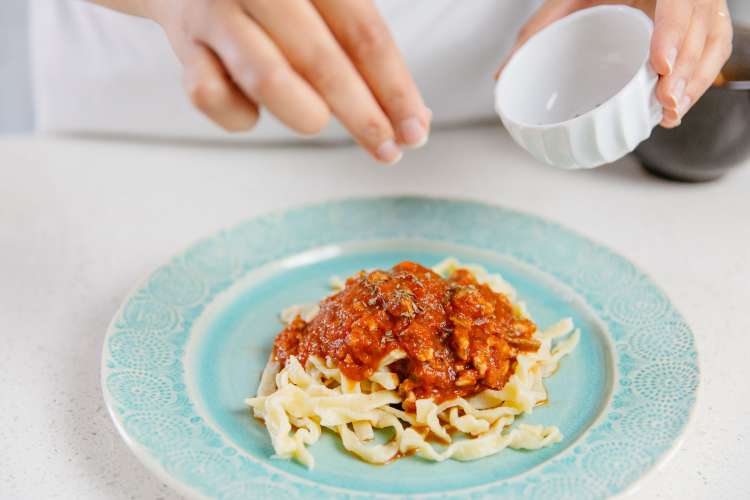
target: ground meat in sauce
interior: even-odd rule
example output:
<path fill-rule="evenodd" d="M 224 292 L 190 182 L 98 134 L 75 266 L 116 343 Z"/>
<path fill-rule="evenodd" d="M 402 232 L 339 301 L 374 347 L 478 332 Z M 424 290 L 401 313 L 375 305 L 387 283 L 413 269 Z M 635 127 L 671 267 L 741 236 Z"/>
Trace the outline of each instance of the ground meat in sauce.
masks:
<path fill-rule="evenodd" d="M 521 352 L 537 351 L 539 343 L 531 337 L 537 328 L 533 322 L 518 315 L 505 295 L 493 292 L 487 285 L 479 284 L 470 272 L 460 269 L 447 279 L 416 263 L 402 262 L 389 271 L 362 272 L 348 279 L 344 290 L 320 302 L 320 312 L 308 324 L 298 317 L 280 333 L 275 341 L 273 355 L 283 365 L 290 356 L 295 355 L 303 365 L 309 356 L 316 355 L 323 359 L 329 357 L 348 378 L 363 381 L 376 369 L 381 359 L 392 350 L 401 348 L 408 356 L 390 365 L 402 381 L 399 388 L 405 410 L 413 412 L 415 399 L 432 398 L 439 402 L 456 396 L 467 397 L 487 388 L 501 389 L 514 371 L 517 355 Z"/>

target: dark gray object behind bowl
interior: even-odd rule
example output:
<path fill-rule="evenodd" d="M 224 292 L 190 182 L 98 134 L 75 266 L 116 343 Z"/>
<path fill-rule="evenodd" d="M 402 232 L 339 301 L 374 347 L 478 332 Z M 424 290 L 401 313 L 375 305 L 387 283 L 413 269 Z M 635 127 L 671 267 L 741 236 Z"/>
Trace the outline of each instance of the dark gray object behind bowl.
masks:
<path fill-rule="evenodd" d="M 650 137 L 635 150 L 635 154 L 647 170 L 659 176 L 679 181 L 698 182 L 716 179 L 750 156 L 750 86 L 743 87 L 743 82 L 750 82 L 750 29 L 735 26 L 734 51 L 723 72 L 729 80 L 726 85 L 712 88 L 699 100 L 683 119 L 682 125 L 673 129 L 656 128 Z"/>

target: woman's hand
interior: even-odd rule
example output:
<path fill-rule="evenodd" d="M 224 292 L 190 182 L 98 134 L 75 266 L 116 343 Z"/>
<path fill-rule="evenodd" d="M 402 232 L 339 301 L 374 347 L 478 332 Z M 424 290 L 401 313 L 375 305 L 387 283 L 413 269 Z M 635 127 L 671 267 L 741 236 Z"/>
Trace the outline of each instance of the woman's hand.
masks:
<path fill-rule="evenodd" d="M 661 77 L 656 90 L 657 97 L 665 109 L 661 125 L 668 128 L 678 126 L 683 116 L 713 83 L 731 53 L 732 47 L 732 29 L 731 20 L 725 0 L 633 0 L 620 2 L 605 0 L 547 0 L 520 32 L 512 54 L 531 36 L 549 24 L 577 10 L 595 5 L 616 3 L 629 5 L 640 9 L 654 19 L 655 25 L 651 46 L 651 65 Z"/>
<path fill-rule="evenodd" d="M 250 130 L 257 121 L 260 108 L 265 108 L 289 128 L 306 135 L 316 134 L 324 128 L 333 114 L 344 125 L 359 144 L 380 162 L 394 163 L 402 157 L 401 146 L 421 146 L 427 139 L 431 117 L 387 27 L 370 0 L 351 2 L 327 0 L 94 0 L 104 5 L 153 19 L 163 27 L 184 68 L 186 90 L 195 106 L 213 121 L 229 131 Z"/>

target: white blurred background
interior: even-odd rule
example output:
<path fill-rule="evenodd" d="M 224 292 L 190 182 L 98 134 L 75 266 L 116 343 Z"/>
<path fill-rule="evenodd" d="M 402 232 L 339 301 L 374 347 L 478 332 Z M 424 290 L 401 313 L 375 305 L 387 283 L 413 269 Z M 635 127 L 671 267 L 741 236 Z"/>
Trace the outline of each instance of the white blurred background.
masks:
<path fill-rule="evenodd" d="M 0 133 L 25 132 L 33 129 L 33 113 L 28 59 L 29 51 L 27 20 L 28 9 L 26 0 L 0 0 Z"/>
<path fill-rule="evenodd" d="M 28 23 L 28 11 L 27 0 L 0 0 L 0 133 L 20 133 L 32 131 L 34 126 L 32 94 L 31 89 L 32 81 L 29 71 L 28 56 L 29 58 Z M 731 10 L 736 23 L 750 24 L 750 0 L 729 0 Z M 69 0 L 51 0 L 55 1 L 71 1 Z"/>

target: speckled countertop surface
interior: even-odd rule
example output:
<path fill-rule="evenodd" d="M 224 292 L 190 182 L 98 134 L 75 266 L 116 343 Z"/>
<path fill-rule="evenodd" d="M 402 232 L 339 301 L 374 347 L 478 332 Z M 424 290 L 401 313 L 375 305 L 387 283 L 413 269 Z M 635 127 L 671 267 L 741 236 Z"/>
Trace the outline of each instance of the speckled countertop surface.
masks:
<path fill-rule="evenodd" d="M 750 164 L 717 182 L 703 185 L 681 185 L 650 178 L 629 158 L 596 171 L 564 172 L 540 165 L 519 150 L 495 127 L 435 133 L 426 149 L 410 153 L 400 165 L 390 169 L 375 166 L 353 147 L 281 149 L 140 144 L 106 141 L 20 137 L 0 139 L 0 441 L 0 498 L 73 498 L 78 499 L 177 498 L 145 469 L 119 438 L 103 404 L 99 382 L 99 360 L 104 331 L 121 300 L 138 279 L 191 241 L 260 212 L 303 202 L 349 195 L 408 193 L 469 197 L 550 217 L 610 247 L 635 262 L 665 289 L 696 333 L 702 371 L 698 407 L 683 444 L 670 461 L 641 482 L 637 499 L 750 498 L 748 421 L 750 417 L 750 313 Z"/>

